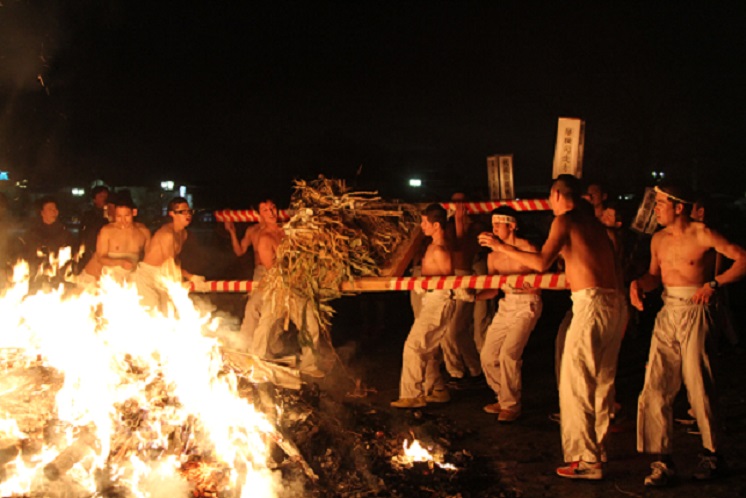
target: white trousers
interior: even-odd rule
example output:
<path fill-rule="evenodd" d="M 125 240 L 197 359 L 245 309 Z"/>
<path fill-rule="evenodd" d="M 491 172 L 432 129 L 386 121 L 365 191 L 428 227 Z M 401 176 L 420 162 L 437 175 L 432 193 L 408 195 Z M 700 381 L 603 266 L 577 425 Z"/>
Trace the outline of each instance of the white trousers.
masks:
<path fill-rule="evenodd" d="M 481 355 L 481 362 L 487 383 L 495 393 L 502 409 L 517 410 L 521 409 L 521 395 L 522 383 L 521 372 L 523 351 L 542 311 L 541 296 L 534 294 L 525 294 L 509 293 L 499 301 L 498 310 L 487 332 Z"/>
<path fill-rule="evenodd" d="M 161 266 L 155 266 L 140 262 L 133 274 L 133 278 L 140 296 L 140 301 L 141 305 L 147 308 L 155 309 L 164 314 L 168 311 L 168 304 L 170 299 L 166 288 L 162 281 L 166 274 Z"/>
<path fill-rule="evenodd" d="M 317 355 L 320 351 L 320 326 L 313 309 L 311 301 L 297 295 L 292 295 L 288 304 L 290 321 L 294 324 L 298 331 L 298 342 L 301 349 L 300 369 L 313 367 L 318 364 Z M 256 355 L 263 358 L 270 358 L 276 353 L 281 342 L 283 313 L 278 313 L 271 309 L 272 302 L 266 295 L 262 304 L 260 316 L 256 327 L 253 332 L 251 352 Z"/>
<path fill-rule="evenodd" d="M 557 335 L 555 341 L 555 376 L 558 390 L 559 390 L 561 361 L 564 350 L 565 342 L 568 330 L 573 317 L 572 308 L 570 308 L 566 313 L 558 328 Z"/>
<path fill-rule="evenodd" d="M 572 293 L 572 319 L 566 335 L 560 369 L 559 394 L 561 421 L 561 438 L 565 462 L 583 461 L 590 462 L 606 461 L 605 441 L 608 431 L 613 402 L 613 389 L 619 350 L 622 338 L 626 309 L 624 297 L 619 291 L 612 289 L 589 288 Z"/>
<path fill-rule="evenodd" d="M 664 306 L 656 317 L 643 389 L 638 399 L 638 424 L 637 447 L 639 452 L 668 454 L 672 453 L 673 409 L 674 399 L 680 389 L 682 380 L 686 386 L 689 403 L 700 430 L 704 448 L 713 452 L 717 451 L 715 405 L 715 384 L 709 352 L 714 345 L 710 338 L 711 318 L 709 306 L 691 303 L 690 297 L 698 290 L 694 287 L 667 287 L 663 295 Z"/>
<path fill-rule="evenodd" d="M 477 376 L 482 373 L 479 354 L 474 339 L 474 303 L 455 299 L 454 312 L 441 342 L 444 363 L 447 371 L 453 378 L 462 378 L 467 375 Z M 457 269 L 454 273 L 458 276 L 467 276 L 469 272 Z"/>
<path fill-rule="evenodd" d="M 450 297 L 450 291 L 431 291 L 422 295 L 422 304 L 421 309 L 411 328 L 403 349 L 403 363 L 400 384 L 400 398 L 414 398 L 425 395 L 435 389 L 444 389 L 444 383 L 440 371 L 440 344 L 453 312 L 454 302 Z"/>
<path fill-rule="evenodd" d="M 268 323 L 256 336 L 264 334 L 264 336 L 259 338 L 257 346 L 262 353 L 258 353 L 254 346 L 254 341 L 255 333 L 258 329 L 261 317 L 265 308 L 265 290 L 261 287 L 261 282 L 267 272 L 267 268 L 262 265 L 257 265 L 254 270 L 252 279 L 254 283 L 254 287 L 249 295 L 245 308 L 244 317 L 240 329 L 240 335 L 242 339 L 248 347 L 249 352 L 263 356 L 267 349 L 265 344 L 269 341 L 269 336 L 279 337 L 279 331 L 275 334 L 272 333 L 274 328 L 279 327 L 275 321 Z M 269 307 L 267 311 L 269 314 Z"/>

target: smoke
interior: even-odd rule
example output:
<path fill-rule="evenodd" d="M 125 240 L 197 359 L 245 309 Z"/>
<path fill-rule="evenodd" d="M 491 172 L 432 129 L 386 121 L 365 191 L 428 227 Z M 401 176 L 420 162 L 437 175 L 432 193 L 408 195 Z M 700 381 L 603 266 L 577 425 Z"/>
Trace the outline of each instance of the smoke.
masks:
<path fill-rule="evenodd" d="M 0 6 L 0 88 L 5 99 L 9 91 L 12 97 L 24 92 L 37 91 L 46 92 L 48 72 L 56 55 L 62 44 L 64 30 L 61 23 L 64 18 L 60 2 L 41 2 L 11 1 Z"/>
<path fill-rule="evenodd" d="M 55 170 L 58 165 L 59 146 L 65 127 L 65 113 L 60 103 L 53 100 L 57 78 L 55 62 L 70 32 L 63 27 L 66 18 L 62 1 L 58 0 L 39 2 L 12 0 L 1 3 L 0 9 L 0 170 L 10 171 L 12 180 L 19 180 L 32 171 L 42 175 Z"/>

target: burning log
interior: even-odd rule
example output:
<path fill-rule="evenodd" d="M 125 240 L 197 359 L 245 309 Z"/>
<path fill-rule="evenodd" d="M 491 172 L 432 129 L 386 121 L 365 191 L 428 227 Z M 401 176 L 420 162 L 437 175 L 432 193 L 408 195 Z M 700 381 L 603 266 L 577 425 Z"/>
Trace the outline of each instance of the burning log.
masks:
<path fill-rule="evenodd" d="M 55 459 L 44 467 L 44 474 L 48 479 L 53 481 L 57 480 L 69 471 L 75 464 L 79 462 L 94 450 L 96 443 L 96 438 L 94 434 L 87 429 L 82 429 L 80 433 L 74 442 L 60 453 Z"/>
<path fill-rule="evenodd" d="M 252 380 L 262 379 L 262 380 L 284 388 L 296 390 L 301 388 L 300 374 L 298 370 L 272 362 L 263 360 L 257 356 L 232 350 L 223 349 L 223 358 L 226 363 Z"/>

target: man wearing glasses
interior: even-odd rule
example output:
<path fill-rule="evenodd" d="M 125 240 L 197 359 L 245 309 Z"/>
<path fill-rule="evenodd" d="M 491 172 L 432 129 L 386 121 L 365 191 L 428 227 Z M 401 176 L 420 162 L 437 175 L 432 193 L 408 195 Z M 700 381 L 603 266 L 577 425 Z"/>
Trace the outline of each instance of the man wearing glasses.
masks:
<path fill-rule="evenodd" d="M 179 256 L 188 235 L 186 228 L 192 221 L 193 211 L 184 197 L 176 197 L 168 203 L 168 214 L 172 221 L 164 225 L 154 233 L 150 241 L 146 246 L 143 260 L 138 265 L 135 275 L 135 280 L 141 300 L 143 306 L 157 309 L 163 313 L 167 311 L 169 298 L 167 290 L 163 282 L 164 278 L 181 283 L 183 277 L 191 280 L 200 279 L 200 277 L 190 274 L 180 267 Z"/>

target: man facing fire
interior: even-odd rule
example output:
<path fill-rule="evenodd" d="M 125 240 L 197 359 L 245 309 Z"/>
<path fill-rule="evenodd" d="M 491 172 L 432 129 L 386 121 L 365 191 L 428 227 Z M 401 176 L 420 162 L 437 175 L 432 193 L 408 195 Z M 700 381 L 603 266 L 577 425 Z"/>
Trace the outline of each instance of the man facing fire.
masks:
<path fill-rule="evenodd" d="M 134 277 L 143 306 L 153 308 L 165 313 L 169 300 L 166 288 L 162 280 L 167 279 L 178 282 L 185 278 L 196 282 L 205 281 L 203 277 L 192 275 L 181 268 L 179 257 L 188 235 L 186 228 L 191 222 L 194 211 L 190 207 L 187 200 L 182 197 L 177 197 L 168 202 L 168 214 L 172 221 L 166 224 L 156 231 L 146 247 L 143 259 L 138 265 Z"/>
<path fill-rule="evenodd" d="M 88 263 L 79 278 L 79 282 L 94 282 L 99 279 L 103 271 L 107 272 L 120 282 L 124 282 L 136 268 L 143 255 L 145 247 L 151 238 L 150 232 L 144 224 L 134 221 L 137 210 L 130 196 L 120 192 L 113 196 L 114 212 L 114 221 L 102 227 L 97 238 L 95 255 Z"/>

